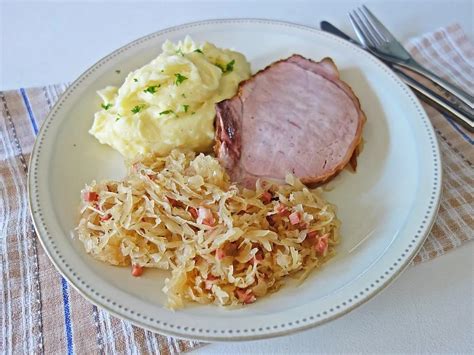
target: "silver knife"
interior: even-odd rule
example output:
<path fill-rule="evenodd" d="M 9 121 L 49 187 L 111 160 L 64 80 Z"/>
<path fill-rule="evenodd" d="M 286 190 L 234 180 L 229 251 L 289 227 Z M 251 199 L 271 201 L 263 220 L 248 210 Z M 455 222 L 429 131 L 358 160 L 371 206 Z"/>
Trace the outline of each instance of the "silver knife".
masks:
<path fill-rule="evenodd" d="M 430 105 L 447 114 L 463 126 L 467 128 L 470 132 L 474 132 L 474 117 L 472 114 L 460 107 L 452 105 L 453 103 L 417 81 L 403 72 L 394 67 L 391 63 L 379 58 L 381 60 L 391 68 L 402 80 L 406 84 L 413 90 L 418 97 Z M 328 22 L 323 20 L 320 24 L 321 30 L 333 34 L 354 44 L 365 50 L 367 50 L 361 44 Z"/>

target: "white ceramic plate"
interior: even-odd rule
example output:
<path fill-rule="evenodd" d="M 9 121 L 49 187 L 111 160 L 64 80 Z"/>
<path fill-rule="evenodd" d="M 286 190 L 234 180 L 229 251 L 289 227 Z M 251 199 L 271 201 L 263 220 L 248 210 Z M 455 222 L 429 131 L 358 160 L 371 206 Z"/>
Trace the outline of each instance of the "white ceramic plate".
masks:
<path fill-rule="evenodd" d="M 30 162 L 29 188 L 30 206 L 35 226 L 44 248 L 57 268 L 77 290 L 92 302 L 118 316 L 146 328 L 165 334 L 208 341 L 260 339 L 286 334 L 314 326 L 343 315 L 369 299 L 385 287 L 410 263 L 428 233 L 437 211 L 440 196 L 441 176 L 440 156 L 433 129 L 423 109 L 409 89 L 383 64 L 358 48 L 340 39 L 311 28 L 283 22 L 244 19 L 240 20 L 214 20 L 183 25 L 155 33 L 131 43 L 102 59 L 74 82 L 56 104 L 39 133 Z M 330 185 L 335 188 L 327 194 L 327 198 L 339 206 L 338 215 L 342 223 L 342 243 L 337 249 L 337 256 L 300 286 L 288 285 L 278 292 L 255 303 L 236 310 L 227 310 L 212 306 L 194 306 L 174 312 L 163 308 L 165 298 L 161 290 L 167 271 L 148 271 L 139 279 L 132 277 L 128 268 L 117 268 L 95 261 L 83 251 L 81 244 L 70 237 L 78 219 L 78 208 L 82 186 L 95 179 L 120 178 L 124 173 L 124 165 L 120 156 L 109 147 L 101 145 L 87 133 L 100 103 L 95 91 L 111 84 L 119 85 L 128 72 L 148 62 L 160 52 L 161 44 L 167 39 L 176 41 L 188 34 L 196 41 L 208 40 L 222 47 L 231 47 L 245 54 L 255 71 L 278 59 L 297 53 L 316 60 L 330 55 L 339 67 L 342 79 L 348 82 L 358 96 L 368 119 L 363 133 L 365 144 L 356 174 L 344 172 Z"/>

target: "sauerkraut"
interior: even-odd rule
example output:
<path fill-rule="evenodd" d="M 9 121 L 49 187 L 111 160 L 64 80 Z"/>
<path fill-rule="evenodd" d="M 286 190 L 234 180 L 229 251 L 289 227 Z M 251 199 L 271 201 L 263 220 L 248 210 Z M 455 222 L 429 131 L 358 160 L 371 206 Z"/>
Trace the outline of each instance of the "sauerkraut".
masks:
<path fill-rule="evenodd" d="M 225 306 L 252 303 L 259 298 L 280 288 L 288 276 L 304 279 L 311 271 L 319 267 L 332 256 L 339 237 L 339 226 L 334 207 L 323 199 L 318 189 L 309 189 L 293 176 L 288 174 L 285 185 L 269 181 L 258 181 L 255 190 L 244 189 L 231 183 L 224 169 L 213 156 L 175 150 L 167 157 L 151 155 L 130 163 L 129 173 L 123 181 L 108 180 L 87 185 L 82 192 L 83 201 L 77 233 L 87 252 L 97 259 L 115 265 L 132 266 L 134 275 L 138 277 L 145 268 L 156 268 L 170 270 L 170 276 L 166 279 L 163 291 L 167 296 L 169 309 L 182 308 L 187 301 Z"/>

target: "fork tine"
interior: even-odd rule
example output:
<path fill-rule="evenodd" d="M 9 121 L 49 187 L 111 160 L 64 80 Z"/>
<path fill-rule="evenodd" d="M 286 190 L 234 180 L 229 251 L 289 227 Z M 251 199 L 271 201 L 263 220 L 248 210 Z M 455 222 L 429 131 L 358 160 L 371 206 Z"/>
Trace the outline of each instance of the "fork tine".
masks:
<path fill-rule="evenodd" d="M 349 18 L 355 32 L 361 43 L 366 47 L 373 47 L 373 43 L 370 42 L 370 41 L 365 35 L 362 29 L 357 21 L 351 12 L 349 12 Z"/>
<path fill-rule="evenodd" d="M 372 36 L 365 27 L 362 22 L 358 14 L 354 11 L 353 11 L 349 13 L 349 17 L 355 31 L 360 41 L 367 47 L 375 47 L 376 45 L 374 38 Z"/>
<path fill-rule="evenodd" d="M 379 34 L 386 42 L 393 41 L 397 41 L 397 40 L 391 33 L 377 18 L 365 5 L 361 5 L 364 13 L 370 22 Z"/>
<path fill-rule="evenodd" d="M 371 21 L 366 15 L 363 10 L 359 9 L 356 9 L 357 13 L 362 23 L 367 30 L 372 36 L 374 39 L 377 46 L 381 46 L 384 44 L 385 40 L 383 36 L 379 33 Z"/>

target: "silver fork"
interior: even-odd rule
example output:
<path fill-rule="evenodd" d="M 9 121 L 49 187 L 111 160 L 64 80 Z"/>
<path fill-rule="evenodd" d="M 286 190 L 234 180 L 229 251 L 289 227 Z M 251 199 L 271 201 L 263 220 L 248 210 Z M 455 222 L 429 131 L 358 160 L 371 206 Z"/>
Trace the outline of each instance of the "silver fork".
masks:
<path fill-rule="evenodd" d="M 460 88 L 450 83 L 423 67 L 414 59 L 388 30 L 370 11 L 364 4 L 361 8 L 357 9 L 349 13 L 350 20 L 357 35 L 363 45 L 376 55 L 395 64 L 404 67 L 424 76 L 440 86 L 471 108 L 474 108 L 474 97 L 469 94 Z"/>

